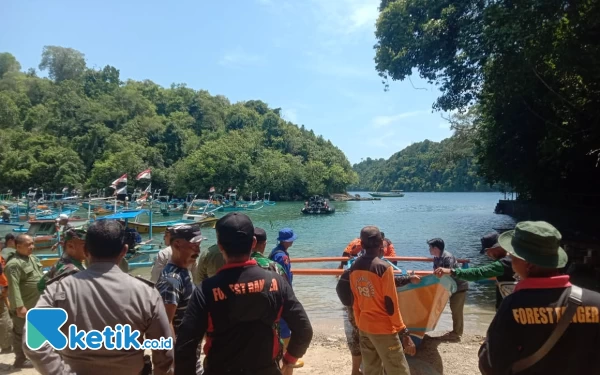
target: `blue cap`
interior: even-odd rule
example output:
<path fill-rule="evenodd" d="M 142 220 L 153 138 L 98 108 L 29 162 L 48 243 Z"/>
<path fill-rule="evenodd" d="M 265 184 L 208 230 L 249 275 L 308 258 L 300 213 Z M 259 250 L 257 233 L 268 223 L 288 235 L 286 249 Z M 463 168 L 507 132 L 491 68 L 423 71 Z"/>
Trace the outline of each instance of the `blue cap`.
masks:
<path fill-rule="evenodd" d="M 291 242 L 297 239 L 297 236 L 296 236 L 291 228 L 284 228 L 279 231 L 279 235 L 277 239 L 277 241 L 284 242 Z"/>

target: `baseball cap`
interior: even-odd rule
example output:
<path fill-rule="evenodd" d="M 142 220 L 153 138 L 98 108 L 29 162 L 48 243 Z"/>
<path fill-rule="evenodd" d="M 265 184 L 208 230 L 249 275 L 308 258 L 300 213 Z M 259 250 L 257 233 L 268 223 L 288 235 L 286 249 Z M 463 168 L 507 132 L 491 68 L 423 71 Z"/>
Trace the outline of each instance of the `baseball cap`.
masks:
<path fill-rule="evenodd" d="M 167 230 L 170 235 L 171 242 L 177 239 L 183 239 L 191 243 L 198 243 L 207 238 L 202 236 L 199 224 L 183 224 L 178 226 L 169 227 Z"/>
<path fill-rule="evenodd" d="M 263 242 L 267 241 L 267 235 L 264 229 L 257 227 L 255 227 L 254 230 L 254 235 L 256 238 L 257 242 Z"/>
<path fill-rule="evenodd" d="M 251 248 L 253 241 L 255 229 L 249 217 L 243 214 L 237 212 L 233 212 L 224 216 L 217 221 L 215 227 L 217 234 L 218 242 L 229 247 L 240 247 L 244 248 L 246 247 Z"/>

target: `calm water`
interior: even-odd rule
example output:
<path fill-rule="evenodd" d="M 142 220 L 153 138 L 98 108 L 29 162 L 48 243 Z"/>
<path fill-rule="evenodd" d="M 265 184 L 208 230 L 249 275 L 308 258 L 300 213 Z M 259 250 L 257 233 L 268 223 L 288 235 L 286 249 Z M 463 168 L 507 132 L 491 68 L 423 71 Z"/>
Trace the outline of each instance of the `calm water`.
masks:
<path fill-rule="evenodd" d="M 304 202 L 279 202 L 274 206 L 268 206 L 258 211 L 246 212 L 252 219 L 255 225 L 265 229 L 268 237 L 267 253 L 275 246 L 278 229 L 291 226 L 298 235 L 298 239 L 290 250 L 291 257 L 340 256 L 347 244 L 359 235 L 361 228 L 367 225 L 376 225 L 393 241 L 397 254 L 403 256 L 429 256 L 426 240 L 435 237 L 443 237 L 447 249 L 457 257 L 470 259 L 472 266 L 490 262 L 485 255 L 480 255 L 480 237 L 494 228 L 512 227 L 515 223 L 509 216 L 493 214 L 494 206 L 501 197 L 500 193 L 407 193 L 403 198 L 384 198 L 380 201 L 350 202 L 331 202 L 337 208 L 334 215 L 304 215 L 300 212 Z M 342 332 L 342 307 L 335 292 L 336 278 L 332 276 L 306 276 L 296 275 L 294 279 L 294 290 L 307 310 L 315 326 L 325 330 Z M 493 285 L 471 284 L 465 309 L 466 329 L 473 328 L 480 330 L 488 324 L 493 315 L 495 294 Z M 318 263 L 302 264 L 294 263 L 293 268 L 336 268 L 338 263 Z M 398 265 L 406 269 L 431 270 L 431 263 L 406 262 Z M 205 229 L 203 233 L 208 239 L 201 244 L 203 250 L 216 242 L 214 229 Z M 438 326 L 443 329 L 450 327 L 451 321 L 445 313 Z M 136 269 L 133 273 L 148 277 L 150 269 Z M 162 233 L 154 233 L 155 240 L 162 240 Z M 164 220 L 157 214 L 154 221 Z"/>
<path fill-rule="evenodd" d="M 268 236 L 267 252 L 275 246 L 278 229 L 285 227 L 292 227 L 299 237 L 290 250 L 291 257 L 340 256 L 347 244 L 359 235 L 361 228 L 367 225 L 376 225 L 393 241 L 397 254 L 403 256 L 429 256 L 426 240 L 435 237 L 443 237 L 447 249 L 457 257 L 471 259 L 473 266 L 489 262 L 488 257 L 479 254 L 481 236 L 495 228 L 511 227 L 515 223 L 509 216 L 493 214 L 494 206 L 502 196 L 497 193 L 406 193 L 404 198 L 384 198 L 380 201 L 348 202 L 331 202 L 337 208 L 334 215 L 303 215 L 300 211 L 304 202 L 278 202 L 276 206 L 266 207 L 258 211 L 246 212 L 252 219 L 255 225 L 265 229 Z M 335 330 L 341 329 L 342 307 L 335 292 L 336 278 L 331 276 L 306 276 L 296 275 L 294 279 L 294 290 L 309 313 L 312 321 L 318 326 Z M 465 309 L 467 325 L 487 325 L 493 314 L 495 297 L 493 285 L 471 284 Z M 292 268 L 336 268 L 338 263 L 318 263 L 302 264 L 294 263 Z M 400 264 L 401 268 L 427 270 L 432 268 L 432 263 L 406 262 Z M 209 239 L 201 244 L 204 249 L 216 242 L 214 229 L 207 229 L 202 233 Z M 451 323 L 445 315 L 439 324 L 443 329 Z M 149 270 L 138 270 L 141 275 L 149 275 Z M 365 192 L 360 195 L 368 196 Z"/>

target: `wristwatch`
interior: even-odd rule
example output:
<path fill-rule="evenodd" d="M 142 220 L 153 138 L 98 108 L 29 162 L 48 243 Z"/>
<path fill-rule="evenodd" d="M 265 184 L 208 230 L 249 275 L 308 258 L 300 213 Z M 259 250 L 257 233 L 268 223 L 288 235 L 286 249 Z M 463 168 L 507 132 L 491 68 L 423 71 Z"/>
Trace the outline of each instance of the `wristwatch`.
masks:
<path fill-rule="evenodd" d="M 409 328 L 405 328 L 404 330 L 399 332 L 398 334 L 400 338 L 408 337 L 410 334 L 409 330 L 407 329 Z"/>

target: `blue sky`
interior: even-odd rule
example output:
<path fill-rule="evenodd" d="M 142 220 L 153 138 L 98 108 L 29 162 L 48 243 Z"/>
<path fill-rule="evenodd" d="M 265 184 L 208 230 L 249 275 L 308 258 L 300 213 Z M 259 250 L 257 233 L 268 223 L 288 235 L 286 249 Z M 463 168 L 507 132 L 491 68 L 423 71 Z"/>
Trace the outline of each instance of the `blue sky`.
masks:
<path fill-rule="evenodd" d="M 412 143 L 427 139 L 439 141 L 451 135 L 448 123 L 430 108 L 440 92 L 414 75 L 411 82 L 396 82 L 390 83 L 390 91 L 386 92 L 375 69 L 374 56 L 374 24 L 378 15 L 377 0 L 258 0 L 208 1 L 181 0 L 172 2 L 131 0 L 125 1 L 106 0 L 93 2 L 64 0 L 52 1 L 4 0 L 1 6 L 4 32 L 0 34 L 0 50 L 13 53 L 25 69 L 39 65 L 43 45 L 56 45 L 74 48 L 85 54 L 88 66 L 99 67 L 109 64 L 120 69 L 122 79 L 149 79 L 165 87 L 173 83 L 186 83 L 189 87 L 227 96 L 232 102 L 254 99 L 263 100 L 272 107 L 281 107 L 285 118 L 324 136 L 344 151 L 353 164 L 367 157 L 388 157 Z"/>

